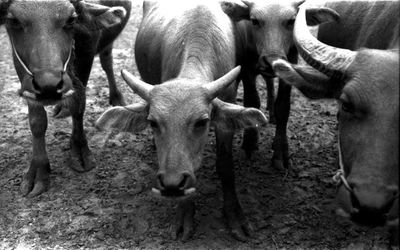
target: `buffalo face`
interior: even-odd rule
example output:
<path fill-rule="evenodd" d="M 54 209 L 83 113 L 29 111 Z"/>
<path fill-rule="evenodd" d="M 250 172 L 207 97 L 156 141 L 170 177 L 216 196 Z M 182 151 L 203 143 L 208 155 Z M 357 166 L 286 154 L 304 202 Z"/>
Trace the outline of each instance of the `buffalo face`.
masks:
<path fill-rule="evenodd" d="M 156 175 L 153 188 L 153 192 L 165 197 L 188 197 L 196 191 L 196 180 L 195 173 L 201 166 L 204 148 L 208 140 L 208 134 L 212 125 L 228 130 L 264 124 L 266 120 L 265 116 L 257 109 L 243 107 L 221 101 L 216 97 L 235 80 L 240 71 L 238 67 L 216 81 L 209 83 L 198 82 L 190 79 L 177 79 L 165 82 L 159 85 L 153 86 L 139 80 L 124 70 L 122 75 L 132 89 L 142 97 L 146 102 L 125 107 L 116 107 L 108 110 L 97 120 L 97 127 L 104 129 L 114 128 L 119 130 L 132 132 L 139 131 L 150 125 L 152 129 L 157 151 L 159 169 Z"/>
<path fill-rule="evenodd" d="M 274 70 L 288 83 L 295 86 L 307 96 L 311 98 L 334 98 L 339 101 L 340 107 L 338 115 L 339 149 L 339 163 L 344 173 L 344 180 L 339 190 L 337 198 L 339 207 L 336 212 L 360 223 L 372 225 L 388 224 L 398 226 L 399 156 L 399 76 L 398 72 L 399 64 L 399 57 L 398 50 L 384 50 L 362 49 L 358 51 L 354 51 L 333 47 L 322 43 L 310 34 L 305 21 L 305 8 L 300 8 L 299 14 L 296 20 L 294 30 L 294 40 L 299 52 L 307 63 L 314 67 L 291 65 L 283 60 L 273 63 Z"/>
<path fill-rule="evenodd" d="M 54 103 L 68 97 L 74 92 L 73 75 L 74 43 L 74 36 L 76 32 L 90 32 L 94 29 L 101 29 L 120 23 L 126 12 L 123 8 L 117 7 L 111 8 L 99 5 L 89 4 L 82 1 L 31 1 L 9 0 L 6 5 L 2 3 L 0 20 L 5 24 L 10 40 L 13 51 L 14 63 L 22 85 L 19 94 L 31 102 L 37 102 L 45 105 Z"/>
<path fill-rule="evenodd" d="M 252 31 L 259 56 L 258 66 L 263 75 L 269 77 L 274 77 L 275 73 L 271 65 L 275 61 L 280 59 L 293 61 L 296 60 L 297 55 L 293 40 L 293 27 L 299 6 L 305 1 L 303 0 L 284 1 L 278 0 L 269 1 L 257 0 L 244 0 L 240 1 L 234 0 L 222 1 L 221 6 L 225 13 L 229 15 L 235 21 L 246 20 L 250 21 L 248 25 Z M 309 25 L 315 25 L 329 21 L 335 20 L 339 17 L 333 10 L 326 8 L 314 8 L 307 10 L 307 20 Z"/>

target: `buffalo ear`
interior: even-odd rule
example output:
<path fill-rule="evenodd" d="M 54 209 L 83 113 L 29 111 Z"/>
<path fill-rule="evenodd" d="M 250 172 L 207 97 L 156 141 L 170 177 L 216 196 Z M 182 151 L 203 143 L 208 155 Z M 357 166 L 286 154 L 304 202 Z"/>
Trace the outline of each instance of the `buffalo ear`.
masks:
<path fill-rule="evenodd" d="M 284 60 L 278 59 L 280 60 L 274 61 L 272 66 L 275 73 L 283 80 L 288 84 L 293 86 L 300 90 L 305 96 L 311 99 L 331 98 L 338 98 L 342 89 L 344 85 L 342 81 L 331 78 L 320 72 L 312 67 L 308 65 L 295 65 L 291 64 Z"/>
<path fill-rule="evenodd" d="M 107 29 L 119 24 L 123 21 L 127 14 L 126 8 L 120 7 L 110 7 L 98 4 L 91 3 L 83 1 L 75 1 L 73 3 L 75 7 L 76 11 L 79 15 L 79 19 L 84 26 L 90 30 L 96 30 Z"/>
<path fill-rule="evenodd" d="M 103 27 L 108 28 L 117 25 L 121 23 L 125 17 L 127 13 L 124 7 L 109 7 L 108 10 L 100 14 L 95 16 L 96 21 L 100 23 Z"/>
<path fill-rule="evenodd" d="M 306 15 L 307 25 L 312 26 L 318 25 L 322 23 L 336 21 L 334 22 L 339 22 L 340 18 L 340 16 L 335 10 L 325 7 L 318 7 L 320 8 L 314 7 L 316 8 L 307 8 L 306 13 Z"/>
<path fill-rule="evenodd" d="M 116 130 L 122 132 L 139 132 L 145 129 L 148 123 L 147 119 L 149 110 L 148 103 L 140 103 L 121 107 L 115 107 L 111 108 L 104 112 L 96 122 L 96 127 L 100 130 Z"/>
<path fill-rule="evenodd" d="M 226 1 L 222 1 L 220 2 L 222 10 L 231 18 L 235 21 L 239 21 L 244 19 L 249 20 L 250 18 L 250 11 L 248 6 L 242 2 L 233 0 L 230 0 Z"/>
<path fill-rule="evenodd" d="M 235 130 L 250 127 L 262 126 L 267 124 L 267 120 L 264 114 L 260 110 L 253 108 L 247 108 L 234 104 L 223 102 L 217 98 L 212 101 L 212 116 L 211 121 L 213 126 L 217 127 L 218 129 L 229 130 Z"/>

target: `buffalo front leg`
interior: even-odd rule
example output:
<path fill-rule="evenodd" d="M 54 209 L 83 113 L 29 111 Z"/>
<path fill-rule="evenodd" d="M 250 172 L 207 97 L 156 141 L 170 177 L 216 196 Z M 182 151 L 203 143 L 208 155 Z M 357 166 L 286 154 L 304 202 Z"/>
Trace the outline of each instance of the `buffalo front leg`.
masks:
<path fill-rule="evenodd" d="M 71 150 L 70 155 L 70 162 L 69 164 L 72 169 L 78 172 L 85 172 L 90 170 L 95 167 L 95 161 L 93 156 L 88 146 L 87 140 L 84 132 L 83 125 L 83 118 L 85 107 L 85 87 L 81 86 L 77 86 L 75 94 L 72 99 L 68 106 L 69 106 L 72 117 L 73 125 L 72 133 L 70 141 L 70 146 Z"/>
<path fill-rule="evenodd" d="M 241 77 L 243 85 L 243 90 L 244 94 L 243 103 L 245 107 L 251 107 L 259 109 L 260 107 L 260 100 L 256 86 L 256 73 L 250 69 L 243 67 L 241 73 Z M 258 149 L 258 131 L 257 127 L 251 127 L 244 129 L 243 139 L 241 148 L 245 151 L 247 157 L 250 158 L 252 154 L 252 152 Z"/>
<path fill-rule="evenodd" d="M 228 226 L 231 233 L 237 240 L 246 241 L 247 237 L 251 235 L 252 230 L 244 214 L 236 194 L 235 181 L 233 166 L 232 151 L 233 132 L 228 132 L 216 129 L 217 151 L 217 160 L 216 164 L 217 172 L 222 184 L 223 194 L 223 213 L 227 221 Z"/>
<path fill-rule="evenodd" d="M 269 113 L 269 122 L 272 124 L 276 124 L 275 109 L 275 101 L 274 82 L 274 78 L 271 78 L 263 76 L 264 80 L 266 84 L 267 90 L 267 109 Z"/>
<path fill-rule="evenodd" d="M 111 43 L 111 44 L 101 52 L 100 53 L 100 60 L 102 67 L 105 72 L 106 73 L 109 85 L 109 103 L 113 106 L 124 106 L 126 105 L 123 97 L 121 93 L 118 89 L 116 83 L 115 77 L 113 69 L 113 61 L 112 50 L 113 44 Z"/>
<path fill-rule="evenodd" d="M 290 109 L 290 102 L 291 86 L 285 83 L 281 80 L 279 80 L 279 85 L 277 99 L 275 103 L 276 125 L 275 137 L 273 143 L 273 148 L 274 152 L 272 160 L 272 164 L 275 169 L 282 170 L 289 168 L 288 144 L 287 137 L 287 125 Z"/>
<path fill-rule="evenodd" d="M 194 224 L 195 206 L 194 201 L 187 199 L 189 200 L 180 201 L 178 205 L 177 212 L 173 222 L 171 226 L 171 230 L 172 238 L 176 241 L 180 235 L 182 235 L 181 239 L 182 241 L 186 241 L 191 238 L 194 232 Z"/>
<path fill-rule="evenodd" d="M 32 135 L 32 147 L 33 145 L 32 158 L 31 163 L 27 173 L 24 176 L 21 185 L 20 189 L 23 196 L 33 197 L 38 195 L 48 190 L 49 185 L 49 181 L 50 167 L 48 156 L 46 150 L 45 139 L 45 135 L 47 128 L 47 115 L 45 110 L 43 106 L 28 103 L 29 116 L 29 123 Z"/>

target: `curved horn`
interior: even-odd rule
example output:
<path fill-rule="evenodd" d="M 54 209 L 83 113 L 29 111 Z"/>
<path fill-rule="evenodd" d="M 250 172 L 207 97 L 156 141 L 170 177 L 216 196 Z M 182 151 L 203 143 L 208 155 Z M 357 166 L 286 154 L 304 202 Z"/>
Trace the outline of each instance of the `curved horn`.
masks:
<path fill-rule="evenodd" d="M 126 70 L 122 70 L 121 73 L 121 74 L 123 78 L 131 89 L 136 93 L 142 98 L 147 101 L 149 101 L 149 97 L 150 91 L 155 87 L 137 78 Z"/>
<path fill-rule="evenodd" d="M 325 44 L 317 40 L 310 32 L 306 23 L 306 8 L 304 5 L 300 7 L 294 26 L 294 42 L 300 54 L 308 64 L 330 77 L 342 80 L 346 77 L 345 72 L 355 58 L 356 52 L 350 50 L 333 47 Z"/>
<path fill-rule="evenodd" d="M 297 0 L 297 1 L 293 3 L 293 5 L 296 9 L 297 8 L 305 2 L 305 0 Z"/>
<path fill-rule="evenodd" d="M 251 7 L 253 4 L 251 1 L 243 0 L 242 1 L 246 6 Z"/>
<path fill-rule="evenodd" d="M 207 89 L 208 95 L 211 101 L 215 98 L 228 86 L 237 78 L 240 72 L 241 68 L 240 66 L 237 66 L 226 74 L 218 79 L 212 82 L 206 84 L 205 88 Z"/>

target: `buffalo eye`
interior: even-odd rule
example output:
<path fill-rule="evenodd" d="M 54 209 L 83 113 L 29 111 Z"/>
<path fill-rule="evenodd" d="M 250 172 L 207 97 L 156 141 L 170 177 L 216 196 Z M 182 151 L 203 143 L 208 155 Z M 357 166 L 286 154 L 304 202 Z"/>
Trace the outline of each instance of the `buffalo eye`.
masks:
<path fill-rule="evenodd" d="M 258 20 L 254 18 L 252 18 L 251 21 L 254 26 L 260 26 L 260 24 L 259 20 Z"/>
<path fill-rule="evenodd" d="M 348 102 L 342 102 L 342 105 L 341 106 L 343 111 L 345 112 L 352 113 L 354 112 L 354 108 L 352 104 Z"/>
<path fill-rule="evenodd" d="M 349 98 L 340 98 L 341 106 L 341 110 L 344 112 L 349 113 L 353 113 L 355 112 L 355 108 L 353 103 L 352 102 L 347 99 Z"/>
<path fill-rule="evenodd" d="M 23 24 L 16 18 L 12 17 L 9 17 L 8 19 L 7 17 L 6 24 L 13 29 L 21 29 L 23 28 Z"/>
<path fill-rule="evenodd" d="M 159 126 L 157 122 L 153 120 L 149 120 L 150 127 L 154 130 L 160 129 L 159 128 Z"/>
<path fill-rule="evenodd" d="M 206 127 L 209 121 L 209 119 L 208 118 L 204 118 L 204 119 L 199 120 L 195 122 L 194 126 L 196 129 L 200 129 Z"/>
<path fill-rule="evenodd" d="M 66 20 L 64 28 L 68 29 L 73 27 L 74 23 L 75 24 L 77 20 L 77 14 L 75 13 L 73 14 Z"/>
<path fill-rule="evenodd" d="M 289 19 L 286 23 L 286 25 L 287 29 L 292 30 L 294 26 L 295 20 L 296 19 Z"/>

